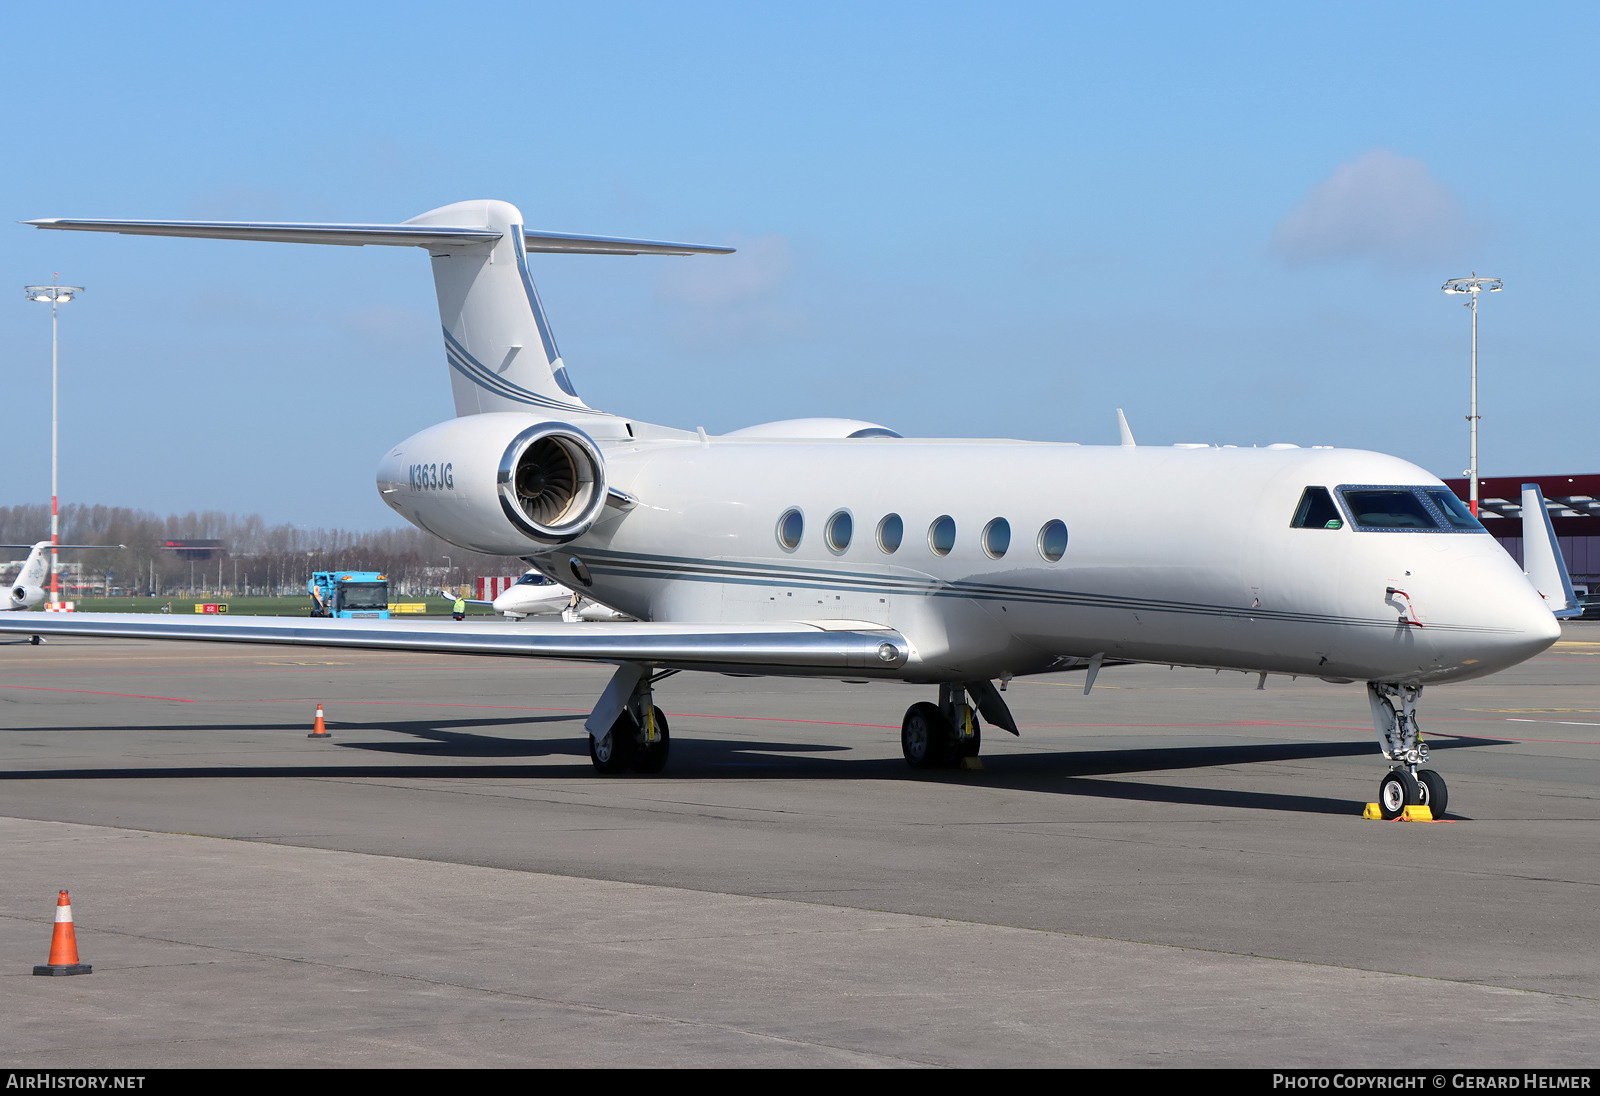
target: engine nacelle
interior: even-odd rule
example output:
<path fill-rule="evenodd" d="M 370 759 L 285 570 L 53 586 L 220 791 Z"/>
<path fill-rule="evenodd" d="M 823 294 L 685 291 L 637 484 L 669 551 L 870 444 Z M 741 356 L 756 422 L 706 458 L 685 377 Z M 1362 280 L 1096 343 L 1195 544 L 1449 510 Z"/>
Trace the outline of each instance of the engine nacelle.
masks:
<path fill-rule="evenodd" d="M 10 588 L 9 597 L 14 608 L 26 608 L 41 602 L 45 596 L 45 590 L 40 587 L 21 584 L 17 584 Z"/>
<path fill-rule="evenodd" d="M 516 413 L 491 413 L 460 417 L 424 430 L 396 446 L 379 465 L 377 480 L 384 501 L 411 522 L 451 542 L 485 553 L 525 556 L 533 546 L 564 543 L 585 534 L 604 510 L 607 493 L 603 455 L 593 439 L 575 426 Z"/>

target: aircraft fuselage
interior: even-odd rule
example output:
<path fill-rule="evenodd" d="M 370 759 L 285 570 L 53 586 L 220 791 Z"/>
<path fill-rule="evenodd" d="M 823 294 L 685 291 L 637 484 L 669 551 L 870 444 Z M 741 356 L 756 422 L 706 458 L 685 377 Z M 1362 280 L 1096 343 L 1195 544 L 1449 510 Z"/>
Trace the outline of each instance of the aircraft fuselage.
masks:
<path fill-rule="evenodd" d="M 447 491 L 379 474 L 390 504 L 428 529 L 476 549 L 521 555 L 586 595 L 644 620 L 740 623 L 801 620 L 866 622 L 897 630 L 915 654 L 895 678 L 954 681 L 1042 672 L 1096 656 L 1329 678 L 1426 684 L 1481 676 L 1522 660 L 1553 642 L 1559 628 L 1518 567 L 1484 531 L 1358 529 L 1346 514 L 1337 528 L 1294 528 L 1290 522 L 1307 487 L 1442 485 L 1409 462 L 1376 453 L 1339 449 L 1116 446 L 881 438 L 796 440 L 714 438 L 603 442 L 606 484 L 632 500 L 628 508 L 610 507 L 580 536 L 556 545 L 533 542 L 502 521 L 495 536 L 475 528 L 495 507 L 496 484 L 458 459 Z"/>

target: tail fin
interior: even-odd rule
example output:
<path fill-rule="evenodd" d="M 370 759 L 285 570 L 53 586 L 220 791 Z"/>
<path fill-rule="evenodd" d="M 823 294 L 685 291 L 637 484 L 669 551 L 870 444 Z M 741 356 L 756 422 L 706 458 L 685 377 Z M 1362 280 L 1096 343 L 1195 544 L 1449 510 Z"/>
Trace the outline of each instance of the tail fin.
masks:
<path fill-rule="evenodd" d="M 14 585 L 23 586 L 40 587 L 44 586 L 49 574 L 50 557 L 49 553 L 50 541 L 40 541 L 30 546 L 30 552 L 18 574 L 13 581 Z"/>
<path fill-rule="evenodd" d="M 1581 609 L 1559 546 L 1539 484 L 1526 482 L 1522 487 L 1523 553 L 1524 569 L 1530 581 L 1557 618 L 1564 619 L 1580 615 Z"/>
<path fill-rule="evenodd" d="M 51 542 L 46 539 L 28 544 L 0 545 L 0 550 L 29 548 L 29 553 L 18 573 L 12 581 L 13 586 L 43 587 L 49 576 Z M 62 544 L 56 546 L 57 551 L 112 548 L 121 549 L 124 545 L 82 545 Z"/>
<path fill-rule="evenodd" d="M 26 222 L 37 227 L 136 234 L 349 245 L 424 246 L 430 252 L 457 416 L 496 411 L 537 411 L 565 416 L 596 414 L 575 394 L 527 266 L 526 252 L 677 255 L 730 253 L 732 248 L 591 236 L 528 232 L 517 207 L 501 201 L 481 200 L 451 204 L 422 214 L 401 224 L 327 224 L 49 219 Z"/>

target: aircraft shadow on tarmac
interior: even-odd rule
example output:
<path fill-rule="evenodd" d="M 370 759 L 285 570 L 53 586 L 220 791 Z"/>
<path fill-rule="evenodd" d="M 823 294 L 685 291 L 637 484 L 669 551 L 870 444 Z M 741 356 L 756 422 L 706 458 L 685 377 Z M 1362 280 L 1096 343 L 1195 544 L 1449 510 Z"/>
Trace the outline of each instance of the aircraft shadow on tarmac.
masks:
<path fill-rule="evenodd" d="M 849 757 L 853 746 L 727 738 L 677 738 L 668 772 L 649 780 L 786 779 L 910 779 L 1062 795 L 1094 796 L 1131 801 L 1339 815 L 1351 813 L 1349 799 L 1105 778 L 1180 770 L 1349 757 L 1376 757 L 1373 741 L 1254 743 L 1002 754 L 985 757 L 982 774 L 958 769 L 910 771 L 899 757 Z M 524 779 L 596 779 L 581 733 L 555 738 L 507 737 L 477 732 L 537 724 L 579 724 L 582 714 L 334 724 L 330 743 L 307 743 L 307 749 L 384 753 L 411 758 L 450 758 L 453 763 L 429 764 L 412 760 L 373 765 L 343 760 L 329 764 L 254 766 L 167 766 L 0 771 L 0 781 L 57 779 L 287 778 Z M 1433 752 L 1511 744 L 1503 740 L 1435 734 L 1429 743 Z M 184 729 L 203 732 L 288 731 L 274 724 L 196 724 Z M 572 757 L 571 764 L 474 764 L 475 759 Z M 171 727 L 31 728 L 38 732 L 71 730 L 170 731 Z M 348 741 L 349 737 L 375 732 L 412 736 L 410 741 Z"/>

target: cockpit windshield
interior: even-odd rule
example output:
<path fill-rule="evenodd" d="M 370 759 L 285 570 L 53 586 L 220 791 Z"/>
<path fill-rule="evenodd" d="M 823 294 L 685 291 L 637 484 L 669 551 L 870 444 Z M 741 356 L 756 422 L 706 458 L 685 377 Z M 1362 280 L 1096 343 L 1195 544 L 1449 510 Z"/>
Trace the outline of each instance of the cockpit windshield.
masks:
<path fill-rule="evenodd" d="M 1443 488 L 1405 486 L 1341 485 L 1336 489 L 1357 531 L 1416 532 L 1485 532 L 1484 528 L 1453 493 Z"/>
<path fill-rule="evenodd" d="M 519 586 L 547 586 L 554 585 L 554 581 L 544 575 L 534 572 L 529 572 L 522 575 L 514 585 Z"/>

